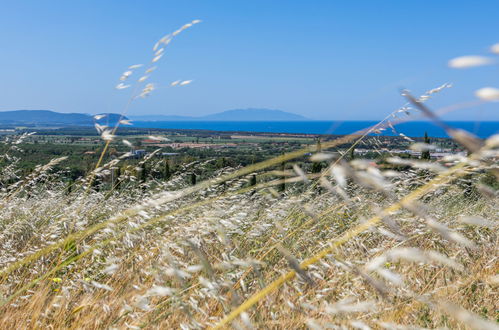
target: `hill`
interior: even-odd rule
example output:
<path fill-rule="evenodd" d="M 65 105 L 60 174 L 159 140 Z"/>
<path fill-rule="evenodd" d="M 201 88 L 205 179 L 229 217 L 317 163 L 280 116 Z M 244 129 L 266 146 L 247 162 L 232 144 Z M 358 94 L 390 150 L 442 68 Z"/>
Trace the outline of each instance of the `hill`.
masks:
<path fill-rule="evenodd" d="M 130 116 L 133 120 L 142 121 L 298 121 L 309 120 L 308 118 L 295 114 L 279 110 L 265 109 L 256 109 L 252 108 L 250 109 L 239 109 L 229 110 L 209 115 L 196 117 L 185 116 L 163 115 Z"/>
<path fill-rule="evenodd" d="M 298 121 L 309 120 L 303 116 L 279 110 L 263 109 L 235 109 L 209 115 L 196 117 L 190 116 L 164 115 L 154 115 L 130 116 L 129 118 L 138 121 Z M 93 115 L 78 113 L 61 113 L 49 110 L 14 110 L 10 111 L 0 111 L 0 125 L 5 126 L 92 126 L 95 122 Z M 120 118 L 120 114 L 108 113 L 103 113 L 104 117 L 96 121 L 101 124 L 114 125 Z"/>
<path fill-rule="evenodd" d="M 38 126 L 56 126 L 60 125 L 67 126 L 89 126 L 93 125 L 95 121 L 92 115 L 79 113 L 61 113 L 48 110 L 13 110 L 11 111 L 0 111 L 0 125 L 15 125 Z M 120 115 L 111 113 L 107 113 L 103 118 L 98 121 L 99 123 L 114 124 L 119 120 Z"/>
<path fill-rule="evenodd" d="M 204 120 L 223 121 L 289 121 L 302 120 L 306 120 L 308 119 L 300 115 L 295 114 L 279 110 L 263 109 L 236 109 L 234 110 L 229 110 L 214 114 L 210 115 L 204 116 Z"/>

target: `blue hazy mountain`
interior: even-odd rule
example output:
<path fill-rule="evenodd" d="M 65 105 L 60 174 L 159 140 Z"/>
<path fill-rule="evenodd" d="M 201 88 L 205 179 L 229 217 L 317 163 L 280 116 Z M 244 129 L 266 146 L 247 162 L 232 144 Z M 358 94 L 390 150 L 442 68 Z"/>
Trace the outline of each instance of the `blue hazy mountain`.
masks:
<path fill-rule="evenodd" d="M 279 110 L 263 109 L 236 109 L 234 110 L 229 110 L 211 115 L 203 116 L 203 120 L 220 121 L 294 121 L 296 120 L 301 121 L 308 119 L 300 115 L 295 114 Z"/>
<path fill-rule="evenodd" d="M 310 119 L 299 115 L 279 110 L 265 109 L 252 109 L 239 109 L 229 110 L 214 114 L 196 117 L 167 115 L 155 115 L 133 116 L 129 116 L 131 119 L 139 121 L 306 121 Z"/>
<path fill-rule="evenodd" d="M 95 121 L 93 115 L 78 113 L 61 113 L 48 110 L 13 110 L 11 111 L 0 111 L 0 125 L 44 126 L 89 126 L 94 125 Z M 105 113 L 103 118 L 102 118 L 97 121 L 101 124 L 114 124 L 119 120 L 120 116 L 119 114 L 109 113 Z"/>
<path fill-rule="evenodd" d="M 201 120 L 195 117 L 184 116 L 168 115 L 144 115 L 136 116 L 132 115 L 127 117 L 131 118 L 130 119 L 138 121 L 186 121 Z"/>
<path fill-rule="evenodd" d="M 235 109 L 209 115 L 196 117 L 171 115 L 155 115 L 129 116 L 129 118 L 139 121 L 254 121 L 307 121 L 308 119 L 302 116 L 279 110 L 263 109 Z M 80 113 L 61 113 L 49 110 L 13 110 L 11 111 L 0 111 L 0 125 L 7 126 L 86 126 L 94 125 L 95 121 L 92 115 Z M 98 123 L 111 125 L 116 123 L 120 119 L 120 114 L 109 113 L 105 113 L 103 118 L 97 121 Z"/>

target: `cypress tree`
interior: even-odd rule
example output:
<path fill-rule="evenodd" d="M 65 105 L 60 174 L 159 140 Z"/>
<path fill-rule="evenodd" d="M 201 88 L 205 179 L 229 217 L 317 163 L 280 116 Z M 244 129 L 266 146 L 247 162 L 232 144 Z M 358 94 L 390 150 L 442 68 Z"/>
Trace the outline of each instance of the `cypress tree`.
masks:
<path fill-rule="evenodd" d="M 320 173 L 322 169 L 323 165 L 321 162 L 314 162 L 312 165 L 312 173 Z M 321 152 L 322 150 L 320 138 L 318 138 L 317 141 L 316 150 L 317 152 Z"/>
<path fill-rule="evenodd" d="M 255 186 L 257 183 L 256 173 L 255 175 L 254 173 L 251 177 L 250 182 L 250 186 Z"/>
<path fill-rule="evenodd" d="M 121 183 L 120 177 L 121 175 L 121 167 L 118 167 L 116 168 L 115 189 L 118 189 Z"/>
<path fill-rule="evenodd" d="M 282 177 L 282 182 L 278 187 L 279 191 L 284 192 L 285 190 L 285 176 Z M 283 172 L 285 171 L 285 167 L 286 163 L 284 162 L 282 162 L 281 165 L 281 171 Z"/>
<path fill-rule="evenodd" d="M 349 155 L 349 159 L 352 160 L 355 158 L 355 146 L 353 146 L 350 148 Z"/>
<path fill-rule="evenodd" d="M 423 150 L 421 154 L 421 159 L 424 160 L 430 160 L 431 158 L 430 151 L 428 150 Z M 424 139 L 424 143 L 429 144 L 430 144 L 430 140 L 426 131 L 425 130 Z"/>
<path fill-rule="evenodd" d="M 169 163 L 168 160 L 165 160 L 164 165 L 163 174 L 163 178 L 166 180 L 168 180 L 170 177 L 171 176 Z"/>
<path fill-rule="evenodd" d="M 148 172 L 147 174 L 147 171 L 146 164 L 144 164 L 141 166 L 141 170 L 140 173 L 141 171 L 140 180 L 142 182 L 146 182 Z"/>

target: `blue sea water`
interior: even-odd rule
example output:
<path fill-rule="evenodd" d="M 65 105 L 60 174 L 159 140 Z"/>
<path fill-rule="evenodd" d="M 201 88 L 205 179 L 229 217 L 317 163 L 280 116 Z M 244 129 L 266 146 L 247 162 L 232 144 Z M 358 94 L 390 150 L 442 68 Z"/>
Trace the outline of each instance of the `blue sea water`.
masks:
<path fill-rule="evenodd" d="M 289 133 L 322 134 L 332 134 L 339 135 L 350 134 L 369 127 L 378 123 L 374 121 L 289 121 L 285 122 L 275 121 L 236 122 L 228 121 L 136 121 L 133 126 L 144 128 L 185 129 L 189 129 L 219 131 L 237 131 L 244 132 Z M 401 133 L 411 137 L 423 137 L 425 130 L 430 137 L 447 137 L 445 131 L 431 122 L 423 121 L 413 121 L 399 124 L 395 126 L 397 132 L 395 133 L 388 127 L 381 135 L 392 136 L 398 135 Z M 499 121 L 493 121 L 475 122 L 473 121 L 450 121 L 446 123 L 451 127 L 463 129 L 476 135 L 481 138 L 485 138 L 495 134 L 499 133 Z"/>

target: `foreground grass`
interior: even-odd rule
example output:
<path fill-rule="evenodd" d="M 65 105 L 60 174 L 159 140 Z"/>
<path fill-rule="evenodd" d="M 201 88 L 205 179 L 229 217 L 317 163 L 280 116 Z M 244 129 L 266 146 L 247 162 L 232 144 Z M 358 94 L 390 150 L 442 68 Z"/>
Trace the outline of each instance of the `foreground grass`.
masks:
<path fill-rule="evenodd" d="M 325 327 L 368 328 L 442 327 L 453 328 L 496 328 L 498 271 L 497 250 L 497 193 L 480 183 L 486 173 L 497 170 L 496 154 L 489 149 L 476 152 L 471 158 L 455 161 L 455 169 L 430 167 L 441 174 L 419 169 L 422 163 L 414 161 L 399 172 L 380 171 L 378 165 L 360 160 L 340 163 L 324 170 L 320 176 L 303 173 L 295 166 L 294 177 L 286 177 L 286 191 L 277 192 L 283 180 L 267 181 L 248 187 L 248 178 L 232 175 L 233 169 L 222 169 L 210 184 L 202 183 L 196 188 L 186 186 L 190 166 L 204 166 L 199 163 L 188 165 L 183 172 L 168 182 L 151 182 L 139 185 L 132 178 L 119 190 L 97 192 L 83 187 L 70 193 L 57 181 L 57 175 L 44 177 L 5 193 L 1 219 L 2 304 L 0 322 L 4 328 L 202 328 L 219 325 L 246 328 L 321 328 Z M 231 179 L 222 184 L 220 177 Z"/>

